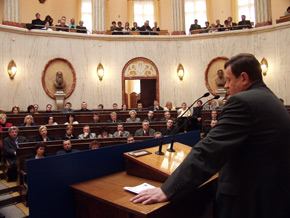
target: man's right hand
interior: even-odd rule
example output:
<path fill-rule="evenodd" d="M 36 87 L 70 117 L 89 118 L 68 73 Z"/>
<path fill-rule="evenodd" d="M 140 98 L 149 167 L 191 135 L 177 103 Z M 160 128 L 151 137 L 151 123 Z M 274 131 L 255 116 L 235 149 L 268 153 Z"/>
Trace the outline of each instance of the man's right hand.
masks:
<path fill-rule="evenodd" d="M 162 188 L 155 188 L 151 189 L 148 189 L 141 192 L 136 196 L 130 199 L 131 202 L 136 203 L 141 203 L 145 205 L 148 204 L 163 202 L 167 201 L 168 199 L 166 195 L 161 189 Z"/>

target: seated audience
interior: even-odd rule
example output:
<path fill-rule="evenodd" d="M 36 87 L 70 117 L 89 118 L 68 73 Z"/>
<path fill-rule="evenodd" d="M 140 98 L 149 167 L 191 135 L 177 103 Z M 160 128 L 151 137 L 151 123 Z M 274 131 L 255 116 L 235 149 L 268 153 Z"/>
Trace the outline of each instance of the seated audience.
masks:
<path fill-rule="evenodd" d="M 222 110 L 227 101 L 227 99 L 225 98 L 223 98 L 222 103 L 219 107 L 216 108 Z"/>
<path fill-rule="evenodd" d="M 117 119 L 117 113 L 115 112 L 111 112 L 110 115 L 111 119 L 107 120 L 107 123 L 116 123 L 123 122 L 121 120 Z"/>
<path fill-rule="evenodd" d="M 217 110 L 212 110 L 211 113 L 211 117 L 205 120 L 217 120 L 218 118 L 218 114 Z"/>
<path fill-rule="evenodd" d="M 103 104 L 99 104 L 98 106 L 98 110 L 103 110 L 104 108 Z"/>
<path fill-rule="evenodd" d="M 73 114 L 68 114 L 67 117 L 67 122 L 63 124 L 65 125 L 72 124 L 70 125 L 75 124 L 79 124 L 79 122 L 75 120 L 75 115 Z"/>
<path fill-rule="evenodd" d="M 126 121 L 128 123 L 132 123 L 141 122 L 140 118 L 136 117 L 137 116 L 137 112 L 134 110 L 132 110 L 129 112 L 130 118 L 127 118 Z"/>
<path fill-rule="evenodd" d="M 17 164 L 16 153 L 18 148 L 19 148 L 18 144 L 21 143 L 23 143 L 27 141 L 25 137 L 21 136 L 18 136 L 18 132 L 19 132 L 18 128 L 14 126 L 13 126 L 9 128 L 8 131 L 9 136 L 3 139 L 3 149 L 5 153 L 4 154 L 6 157 L 6 159 L 10 165 L 7 173 L 8 175 L 8 179 L 9 181 L 13 181 L 16 180 L 17 176 Z"/>
<path fill-rule="evenodd" d="M 44 158 L 45 156 L 46 144 L 42 142 L 40 142 L 36 144 L 34 150 L 35 148 L 35 151 L 36 153 L 34 158 L 37 159 Z"/>
<path fill-rule="evenodd" d="M 224 28 L 225 26 L 224 30 L 227 31 L 231 30 L 231 28 L 227 19 L 226 21 L 225 19 L 224 24 Z"/>
<path fill-rule="evenodd" d="M 150 33 L 146 33 L 145 31 L 152 31 L 151 27 L 149 25 L 149 21 L 147 21 L 149 20 L 145 21 L 143 26 L 139 28 L 139 31 L 144 31 L 139 34 L 141 35 L 150 35 Z"/>
<path fill-rule="evenodd" d="M 208 33 L 210 29 L 210 24 L 207 20 L 205 23 L 205 27 L 201 28 L 204 30 L 200 31 L 200 33 Z"/>
<path fill-rule="evenodd" d="M 168 119 L 166 123 L 166 127 L 162 129 L 161 128 L 161 132 L 163 136 L 168 135 L 173 135 L 175 132 L 177 128 L 178 127 L 174 126 L 174 121 L 172 119 Z"/>
<path fill-rule="evenodd" d="M 70 102 L 68 102 L 65 104 L 65 108 L 60 112 L 63 113 L 69 113 L 73 112 L 73 109 L 71 109 L 72 105 Z"/>
<path fill-rule="evenodd" d="M 118 110 L 118 104 L 117 103 L 113 103 L 112 107 L 113 105 L 113 110 Z"/>
<path fill-rule="evenodd" d="M 2 128 L 5 128 L 12 127 L 12 123 L 8 123 L 7 121 L 7 117 L 6 114 L 0 114 L 0 134 L 2 132 Z"/>
<path fill-rule="evenodd" d="M 128 109 L 128 108 L 127 104 L 122 104 L 122 111 L 127 111 Z"/>
<path fill-rule="evenodd" d="M 79 26 L 77 26 L 77 33 L 87 33 L 87 31 L 86 27 L 83 26 L 84 22 L 82 21 L 83 20 L 79 21 Z"/>
<path fill-rule="evenodd" d="M 169 111 L 165 111 L 164 114 L 164 118 L 161 119 L 161 121 L 166 121 L 167 123 L 167 120 L 172 119 L 175 123 L 176 119 L 171 117 L 171 115 Z"/>
<path fill-rule="evenodd" d="M 144 111 L 142 102 L 138 102 L 137 105 L 137 111 L 139 112 L 140 111 Z"/>
<path fill-rule="evenodd" d="M 123 31 L 124 28 L 122 26 L 122 22 L 120 20 L 117 24 L 118 26 L 116 28 L 117 31 Z"/>
<path fill-rule="evenodd" d="M 219 121 L 215 120 L 211 120 L 210 127 L 206 127 L 204 130 L 203 137 L 207 137 L 206 136 L 210 131 L 217 123 Z"/>
<path fill-rule="evenodd" d="M 71 125 L 67 125 L 65 131 L 66 131 L 65 135 L 61 136 L 62 141 L 63 140 L 67 140 L 76 139 L 78 138 L 73 134 L 73 126 Z"/>
<path fill-rule="evenodd" d="M 166 104 L 165 108 L 164 106 L 164 111 L 176 111 L 176 109 L 173 105 L 172 107 L 172 102 L 171 101 L 167 101 Z"/>
<path fill-rule="evenodd" d="M 223 29 L 224 25 L 221 25 L 220 21 L 218 18 L 216 21 L 216 29 L 219 31 L 224 31 L 224 27 Z"/>
<path fill-rule="evenodd" d="M 228 23 L 230 27 L 235 27 L 238 25 L 234 22 L 232 22 L 232 17 L 228 17 Z M 236 28 L 231 28 L 233 30 Z"/>
<path fill-rule="evenodd" d="M 104 126 L 102 126 L 101 129 L 101 134 L 98 135 L 98 138 L 112 138 L 113 136 L 113 135 L 109 133 L 109 131 L 108 127 Z"/>
<path fill-rule="evenodd" d="M 123 30 L 127 31 L 131 31 L 130 27 L 129 26 L 129 22 L 127 22 L 126 21 L 125 26 Z"/>
<path fill-rule="evenodd" d="M 134 21 L 133 26 L 131 30 L 132 31 L 139 31 L 139 28 L 137 22 L 135 22 Z"/>
<path fill-rule="evenodd" d="M 51 104 L 47 104 L 46 107 L 46 113 L 52 113 L 52 105 Z"/>
<path fill-rule="evenodd" d="M 69 24 L 69 28 L 71 28 L 76 29 L 77 25 L 75 23 L 75 19 L 73 18 L 69 21 L 72 23 Z"/>
<path fill-rule="evenodd" d="M 79 112 L 90 112 L 92 111 L 87 108 L 87 103 L 86 102 L 82 102 L 81 106 L 81 110 L 80 108 Z"/>
<path fill-rule="evenodd" d="M 70 26 L 66 25 L 65 20 L 62 19 L 60 22 L 61 23 L 55 26 L 57 26 L 56 31 L 69 32 L 69 27 Z"/>
<path fill-rule="evenodd" d="M 83 127 L 83 133 L 78 136 L 78 139 L 96 139 L 96 135 L 95 133 L 91 133 L 90 128 L 90 126 L 86 125 Z"/>
<path fill-rule="evenodd" d="M 238 23 L 239 27 L 239 29 L 247 29 L 252 28 L 252 24 L 251 24 L 250 20 L 246 20 L 246 16 L 244 15 L 242 15 L 241 18 L 242 20 Z"/>
<path fill-rule="evenodd" d="M 163 110 L 163 107 L 160 106 L 158 100 L 154 100 L 153 105 L 154 106 L 151 106 L 147 109 L 150 110 L 154 111 Z"/>
<path fill-rule="evenodd" d="M 189 31 L 191 34 L 191 31 L 199 29 L 201 29 L 201 27 L 198 23 L 198 21 L 196 18 L 194 21 L 194 24 L 191 24 Z"/>
<path fill-rule="evenodd" d="M 217 108 L 215 107 L 217 106 L 213 105 L 213 100 L 208 101 L 203 107 L 203 110 L 213 110 Z M 209 96 L 208 100 L 211 99 Z"/>
<path fill-rule="evenodd" d="M 45 126 L 41 126 L 40 125 L 39 130 L 40 135 L 35 138 L 35 141 L 42 141 L 46 142 L 47 141 L 52 141 L 56 139 L 52 136 L 48 135 L 47 134 L 47 127 Z"/>
<path fill-rule="evenodd" d="M 32 105 L 34 106 L 35 112 L 35 113 L 38 112 L 39 108 L 39 105 L 37 104 Z"/>
<path fill-rule="evenodd" d="M 19 106 L 14 106 L 12 109 L 12 113 L 14 114 L 18 114 L 20 111 L 20 110 Z"/>
<path fill-rule="evenodd" d="M 203 110 L 202 106 L 202 102 L 203 101 L 199 100 L 197 102 L 197 107 L 195 107 L 193 108 L 193 112 L 192 125 L 194 130 L 201 130 L 202 126 L 202 110 Z"/>
<path fill-rule="evenodd" d="M 154 22 L 154 28 L 153 26 L 152 31 L 160 31 L 160 27 L 159 29 L 158 24 L 157 22 Z"/>
<path fill-rule="evenodd" d="M 27 112 L 32 114 L 35 113 L 35 109 L 33 105 L 29 105 L 27 109 Z"/>
<path fill-rule="evenodd" d="M 113 135 L 113 137 L 128 137 L 130 134 L 130 132 L 124 130 L 124 125 L 120 123 L 117 125 L 117 130 Z"/>
<path fill-rule="evenodd" d="M 53 116 L 49 116 L 47 119 L 46 125 L 58 125 L 58 123 L 56 122 L 54 122 L 54 117 Z"/>
<path fill-rule="evenodd" d="M 64 21 L 66 26 L 70 26 L 68 25 L 70 24 L 66 23 L 66 16 L 62 16 L 61 20 L 58 22 L 58 26 L 61 22 L 62 19 Z"/>
<path fill-rule="evenodd" d="M 178 126 L 181 127 L 179 126 L 183 125 L 183 128 L 180 129 L 180 131 L 185 132 L 189 131 L 188 130 L 188 126 L 187 121 L 188 119 L 191 115 L 190 110 L 186 110 L 188 109 L 186 103 L 184 102 L 183 101 L 182 106 L 177 112 L 178 118 Z"/>
<path fill-rule="evenodd" d="M 137 130 L 136 129 L 135 136 L 154 136 L 155 130 L 149 127 L 149 121 L 145 120 L 142 123 L 142 128 Z"/>
<path fill-rule="evenodd" d="M 127 138 L 127 143 L 131 143 L 135 142 L 134 136 L 133 135 L 129 135 Z"/>
<path fill-rule="evenodd" d="M 40 16 L 42 16 L 38 13 L 35 14 L 36 19 L 32 20 L 32 24 L 35 25 L 34 28 L 35 29 L 41 29 L 42 27 L 45 23 L 45 22 L 40 19 Z"/>
<path fill-rule="evenodd" d="M 34 120 L 32 116 L 31 115 L 27 115 L 24 119 L 24 123 L 20 124 L 20 127 L 25 127 L 36 126 L 36 123 L 34 123 Z"/>
<path fill-rule="evenodd" d="M 91 141 L 89 145 L 89 149 L 99 149 L 101 146 L 99 142 L 95 140 L 93 141 Z"/>
<path fill-rule="evenodd" d="M 110 27 L 110 31 L 115 31 L 117 29 L 116 22 L 114 21 L 112 21 L 112 26 Z"/>
<path fill-rule="evenodd" d="M 49 15 L 47 15 L 45 19 L 45 22 L 49 22 L 49 26 L 53 26 L 53 18 Z"/>
<path fill-rule="evenodd" d="M 158 120 L 156 119 L 158 118 L 154 117 L 154 111 L 153 110 L 149 110 L 147 116 L 144 120 L 151 122 L 154 122 Z"/>
<path fill-rule="evenodd" d="M 94 113 L 93 116 L 93 120 L 89 123 L 101 123 L 100 118 L 98 113 Z"/>
<path fill-rule="evenodd" d="M 154 134 L 154 138 L 162 138 L 162 133 L 158 131 L 159 132 L 155 132 Z"/>
<path fill-rule="evenodd" d="M 216 27 L 214 23 L 213 24 L 212 23 L 208 32 L 209 33 L 211 33 L 218 32 L 218 28 L 217 30 Z"/>
<path fill-rule="evenodd" d="M 56 153 L 57 155 L 62 154 L 64 154 L 76 152 L 80 151 L 77 149 L 73 149 L 72 146 L 72 145 L 70 140 L 64 140 L 63 143 L 63 149 L 59 151 Z"/>
<path fill-rule="evenodd" d="M 289 6 L 284 14 L 284 16 L 290 15 L 290 6 Z"/>

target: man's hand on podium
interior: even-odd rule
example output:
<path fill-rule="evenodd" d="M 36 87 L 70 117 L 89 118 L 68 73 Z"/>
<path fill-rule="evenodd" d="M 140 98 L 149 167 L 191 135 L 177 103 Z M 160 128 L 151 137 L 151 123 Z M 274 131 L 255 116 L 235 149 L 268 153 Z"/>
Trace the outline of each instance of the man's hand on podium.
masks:
<path fill-rule="evenodd" d="M 148 204 L 156 203 L 160 202 L 164 202 L 168 200 L 167 196 L 165 194 L 161 189 L 162 188 L 154 188 L 152 189 L 148 189 L 141 192 L 136 196 L 130 199 L 131 202 L 136 203 L 140 203 L 140 202 L 145 205 Z"/>

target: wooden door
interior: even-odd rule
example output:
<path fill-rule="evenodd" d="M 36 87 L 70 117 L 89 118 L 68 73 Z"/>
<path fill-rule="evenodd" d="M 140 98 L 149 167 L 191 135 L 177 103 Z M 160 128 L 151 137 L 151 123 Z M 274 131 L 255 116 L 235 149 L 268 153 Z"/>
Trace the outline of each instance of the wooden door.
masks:
<path fill-rule="evenodd" d="M 140 82 L 140 88 L 141 92 L 140 93 L 140 99 L 142 103 L 144 108 L 148 108 L 149 106 L 153 105 L 153 102 L 156 98 L 156 79 L 141 79 Z"/>

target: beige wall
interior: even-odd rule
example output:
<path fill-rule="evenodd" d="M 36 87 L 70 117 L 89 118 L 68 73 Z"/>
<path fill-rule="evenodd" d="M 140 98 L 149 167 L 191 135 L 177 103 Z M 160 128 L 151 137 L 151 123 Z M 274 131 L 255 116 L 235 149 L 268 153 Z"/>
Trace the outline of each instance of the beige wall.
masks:
<path fill-rule="evenodd" d="M 279 16 L 284 16 L 284 13 L 286 10 L 290 5 L 290 0 L 278 0 L 280 1 L 275 0 L 271 0 L 272 16 L 272 23 L 274 24 L 276 23 L 276 19 L 278 19 L 281 17 Z"/>
<path fill-rule="evenodd" d="M 110 29 L 111 23 L 113 21 L 117 21 L 115 22 L 121 21 L 123 24 L 124 25 L 127 20 L 128 22 L 127 7 L 127 0 L 107 0 L 107 16 L 106 23 L 107 29 Z M 132 25 L 131 23 L 130 25 Z"/>
<path fill-rule="evenodd" d="M 3 17 L 3 0 L 0 0 L 0 19 L 2 25 Z"/>
<path fill-rule="evenodd" d="M 229 16 L 233 16 L 231 14 L 231 0 L 218 0 L 220 1 L 211 0 L 212 12 L 212 16 L 211 16 L 213 20 L 209 21 L 211 23 L 216 23 L 217 18 L 218 19 L 220 20 L 222 25 L 223 25 L 225 19 L 226 20 Z"/>
<path fill-rule="evenodd" d="M 161 0 L 160 3 L 160 28 L 164 30 L 169 30 L 167 31 L 172 32 L 172 28 L 171 11 L 171 0 Z"/>

